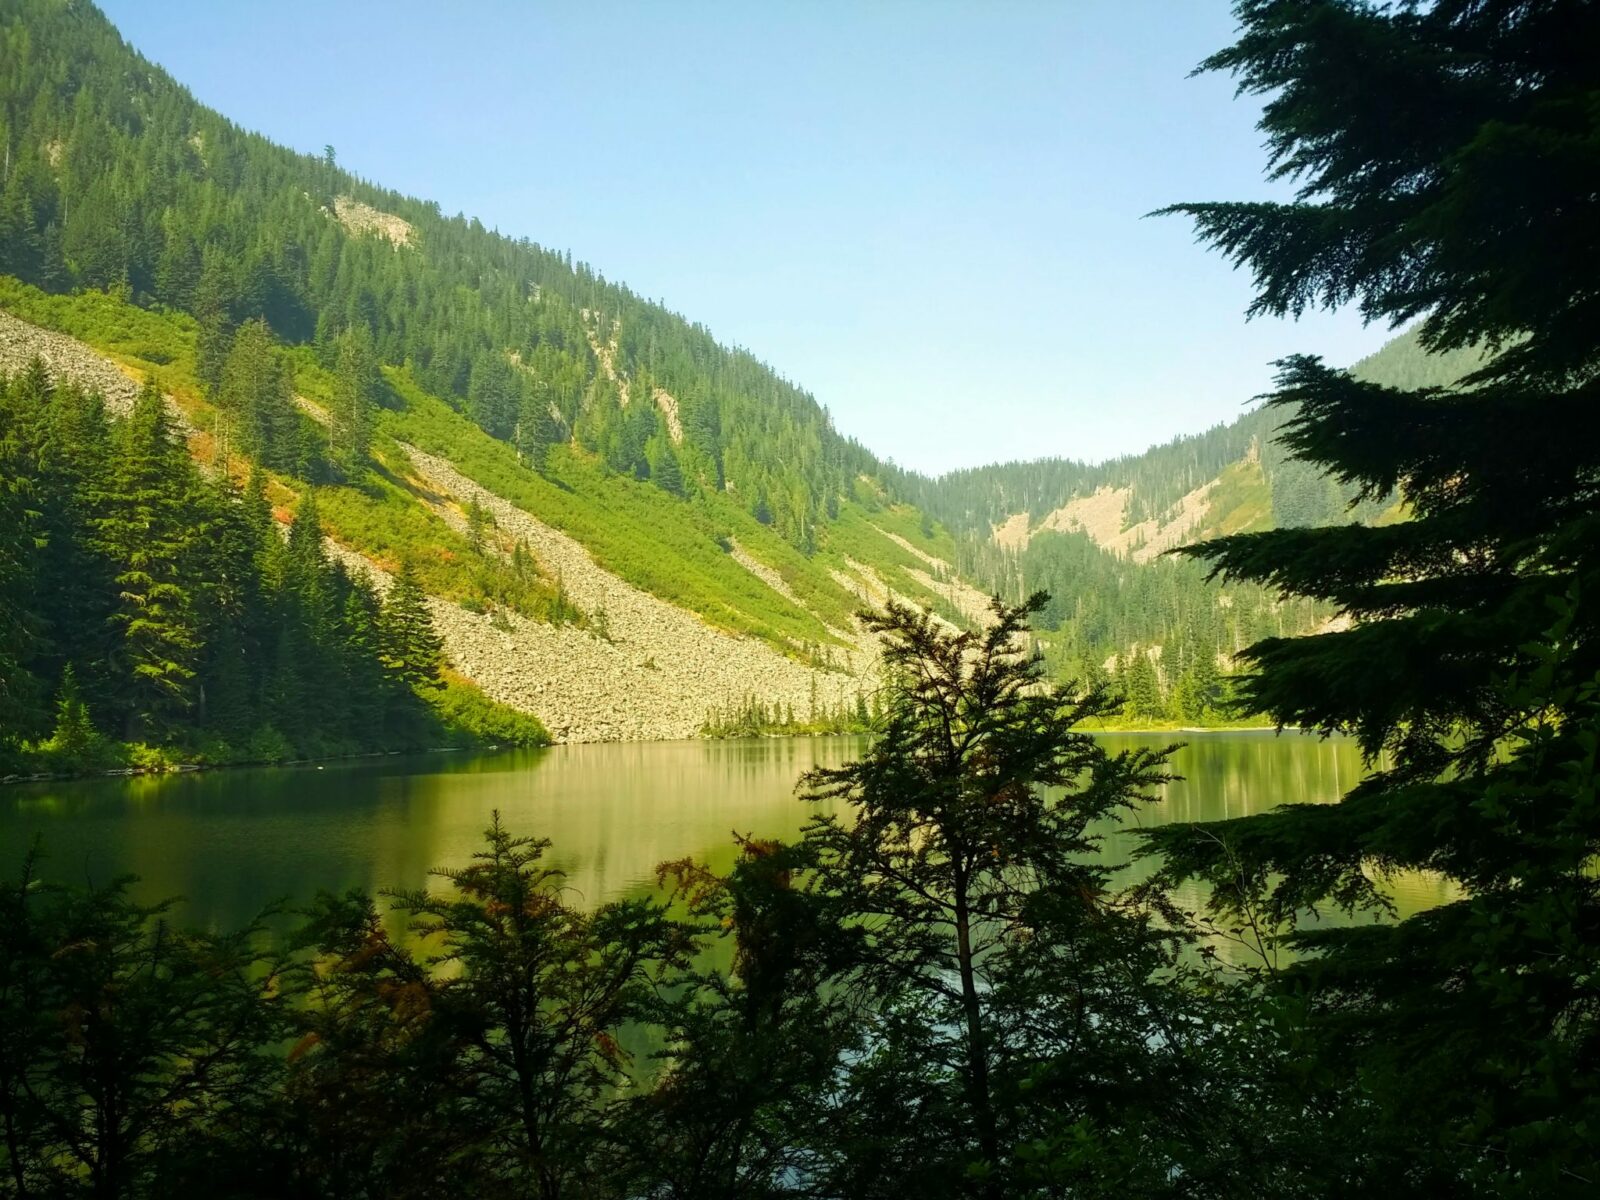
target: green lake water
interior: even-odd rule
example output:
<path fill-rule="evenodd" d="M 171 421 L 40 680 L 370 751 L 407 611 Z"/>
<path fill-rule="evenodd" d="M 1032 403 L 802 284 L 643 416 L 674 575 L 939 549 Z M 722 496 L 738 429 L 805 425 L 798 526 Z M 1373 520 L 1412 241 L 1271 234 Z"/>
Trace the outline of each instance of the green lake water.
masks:
<path fill-rule="evenodd" d="M 127 873 L 141 877 L 134 894 L 143 901 L 182 896 L 181 921 L 223 928 L 242 924 L 275 899 L 306 900 L 318 889 L 417 887 L 426 883 L 429 868 L 462 865 L 481 842 L 481 832 L 496 808 L 513 831 L 551 839 L 550 862 L 565 869 L 576 899 L 595 904 L 652 885 L 656 863 L 692 856 L 723 868 L 733 860 L 733 833 L 793 837 L 807 819 L 809 806 L 794 797 L 795 780 L 813 765 L 838 765 L 861 751 L 860 738 L 824 738 L 583 745 L 519 752 L 393 757 L 316 766 L 10 786 L 0 790 L 0 871 L 9 878 L 35 836 L 42 838 L 47 878 L 99 882 Z M 1285 803 L 1333 801 L 1359 778 L 1363 764 L 1353 742 L 1265 732 L 1222 732 L 1178 735 L 1103 734 L 1110 748 L 1187 739 L 1172 764 L 1184 780 L 1168 785 L 1158 802 L 1127 818 L 1137 824 L 1208 820 L 1257 812 Z M 1402 914 L 1447 900 L 1447 883 L 1408 875 L 1386 885 Z M 1128 840 L 1112 835 L 1103 850 L 1110 862 L 1126 859 Z"/>

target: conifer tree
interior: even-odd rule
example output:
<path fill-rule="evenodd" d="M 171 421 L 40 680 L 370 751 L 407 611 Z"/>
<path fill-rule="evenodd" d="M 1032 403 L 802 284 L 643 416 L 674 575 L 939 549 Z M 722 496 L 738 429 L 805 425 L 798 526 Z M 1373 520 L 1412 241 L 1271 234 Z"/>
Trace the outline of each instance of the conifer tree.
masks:
<path fill-rule="evenodd" d="M 1436 870 L 1462 887 L 1458 900 L 1403 920 L 1298 930 L 1293 939 L 1304 956 L 1282 983 L 1309 1016 L 1315 1065 L 1347 1098 L 1329 1105 L 1329 1137 L 1360 1139 L 1342 1187 L 1354 1193 L 1404 1179 L 1411 1194 L 1567 1195 L 1600 1179 L 1593 1130 L 1600 1121 L 1600 958 L 1596 787 L 1600 442 L 1590 435 L 1600 373 L 1600 190 L 1600 8 L 1588 4 L 1442 2 L 1428 5 L 1246 0 L 1239 40 L 1202 66 L 1235 74 L 1243 92 L 1262 96 L 1272 172 L 1299 185 L 1291 202 L 1181 204 L 1205 238 L 1256 277 L 1255 313 L 1297 314 L 1313 305 L 1354 303 L 1371 319 L 1420 322 L 1421 344 L 1440 353 L 1488 344 L 1500 352 L 1457 387 L 1392 388 L 1361 382 L 1308 356 L 1283 362 L 1275 402 L 1289 450 L 1373 500 L 1398 488 L 1412 519 L 1383 527 L 1298 528 L 1223 538 L 1193 551 L 1219 572 L 1332 603 L 1354 620 L 1349 627 L 1299 639 L 1268 638 L 1248 648 L 1244 703 L 1286 724 L 1356 734 L 1376 770 L 1335 806 L 1295 807 L 1206 827 L 1174 826 L 1149 834 L 1174 880 L 1195 875 L 1212 883 L 1218 903 L 1288 923 L 1313 905 L 1376 906 L 1372 870 Z"/>
<path fill-rule="evenodd" d="M 337 354 L 334 369 L 334 394 L 329 413 L 329 459 L 345 478 L 354 478 L 364 466 L 368 453 L 379 382 L 376 360 L 369 331 L 364 324 L 346 329 L 337 339 Z"/>
<path fill-rule="evenodd" d="M 394 677 L 412 693 L 421 694 L 440 685 L 438 674 L 441 663 L 441 642 L 433 627 L 423 593 L 408 562 L 395 575 L 382 608 L 380 642 L 385 663 Z"/>
<path fill-rule="evenodd" d="M 0 732 L 0 754 L 5 750 L 6 743 L 35 730 L 41 717 L 41 683 L 28 667 L 42 636 L 34 566 L 40 538 L 38 502 L 20 417 L 11 399 L 15 384 L 0 378 Z"/>
<path fill-rule="evenodd" d="M 196 349 L 196 375 L 214 401 L 220 395 L 226 364 L 233 336 L 231 273 L 220 247 L 208 246 L 204 254 L 196 292 L 194 312 L 198 325 Z"/>
<path fill-rule="evenodd" d="M 550 408 L 549 400 L 536 388 L 534 395 L 527 402 L 518 425 L 519 449 L 526 464 L 532 469 L 542 473 L 546 468 L 550 449 L 561 441 L 561 429 Z"/>
<path fill-rule="evenodd" d="M 666 440 L 662 438 L 657 452 L 653 459 L 652 477 L 657 486 L 671 495 L 681 497 L 685 494 L 684 481 L 677 454 Z"/>
<path fill-rule="evenodd" d="M 849 1121 L 862 1138 L 883 1137 L 881 1167 L 866 1150 L 834 1194 L 1010 1194 L 1010 1149 L 1027 1137 L 1018 1101 L 1023 1064 L 1067 1051 L 1062 1043 L 1028 1045 L 1028 1028 L 1059 1004 L 1078 1010 L 1065 1024 L 1136 1044 L 1142 1035 L 1112 1032 L 1134 1015 L 1120 1011 L 1126 969 L 1142 952 L 1144 928 L 1101 904 L 1106 875 L 1087 853 L 1099 842 L 1093 827 L 1142 801 L 1165 777 L 1162 752 L 1142 748 L 1113 755 L 1073 726 L 1111 709 L 1106 695 L 1042 688 L 1042 668 L 1023 648 L 1027 618 L 1045 605 L 1041 593 L 1014 607 L 995 601 L 993 623 L 981 632 L 946 632 L 932 617 L 891 601 L 884 612 L 863 614 L 867 626 L 884 636 L 884 665 L 891 684 L 884 731 L 860 761 L 808 775 L 808 798 L 846 805 L 846 812 L 817 815 L 804 835 L 822 889 L 836 894 L 860 938 L 850 982 L 875 998 L 874 1045 L 858 1070 Z M 931 1125 L 872 1110 L 875 1094 L 915 1099 L 904 1109 L 941 1113 Z M 1086 963 L 1106 954 L 1107 976 L 1062 969 L 1062 960 Z M 1027 1016 L 1007 1007 L 1020 989 L 1042 1006 Z M 1052 979 L 1040 995 L 1038 972 Z"/>
<path fill-rule="evenodd" d="M 259 318 L 243 323 L 235 334 L 224 365 L 218 397 L 219 414 L 225 422 L 222 439 L 227 448 L 268 466 L 289 470 L 301 469 L 297 416 L 292 401 L 292 385 L 287 366 L 275 348 L 267 323 Z"/>
<path fill-rule="evenodd" d="M 1124 677 L 1126 712 L 1128 716 L 1137 718 L 1158 716 L 1163 712 L 1157 674 L 1148 650 L 1143 648 L 1137 648 L 1130 654 Z"/>
<path fill-rule="evenodd" d="M 99 544 L 114 569 L 119 599 L 111 620 L 120 637 L 114 656 L 124 678 L 121 700 L 130 732 L 163 735 L 171 731 L 194 702 L 192 687 L 200 643 L 191 580 L 186 576 L 193 549 L 192 512 L 198 485 L 186 448 L 172 434 L 163 395 L 153 382 L 146 382 L 129 417 L 117 428 L 109 498 L 96 522 Z"/>
<path fill-rule="evenodd" d="M 469 502 L 467 510 L 467 540 L 470 548 L 474 554 L 483 554 L 485 532 L 491 523 L 490 515 L 474 494 Z"/>

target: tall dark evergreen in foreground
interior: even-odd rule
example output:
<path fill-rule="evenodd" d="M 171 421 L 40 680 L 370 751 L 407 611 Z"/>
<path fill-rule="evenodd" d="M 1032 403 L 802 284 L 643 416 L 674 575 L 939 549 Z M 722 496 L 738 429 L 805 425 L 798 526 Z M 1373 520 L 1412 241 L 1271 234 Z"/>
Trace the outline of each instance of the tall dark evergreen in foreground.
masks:
<path fill-rule="evenodd" d="M 1023 1081 L 1057 1056 L 1082 1056 L 1052 1101 L 1080 1116 L 1093 1113 L 1105 1063 L 1120 1051 L 1137 1060 L 1150 1016 L 1137 987 L 1161 962 L 1151 930 L 1107 899 L 1108 871 L 1092 859 L 1100 824 L 1133 808 L 1166 778 L 1160 752 L 1140 748 L 1113 755 L 1073 726 L 1112 707 L 1104 693 L 1045 690 L 1041 664 L 1027 654 L 1026 621 L 1047 602 L 1041 593 L 1020 606 L 996 606 L 994 623 L 980 633 L 955 632 L 894 602 L 867 623 L 882 635 L 892 694 L 886 728 L 861 761 L 809 777 L 812 799 L 844 802 L 841 815 L 821 815 L 807 831 L 823 889 L 838 895 L 863 938 L 850 981 L 872 997 L 871 1050 L 854 1068 L 845 1116 L 860 1142 L 839 1188 L 846 1195 L 946 1194 L 947 1180 L 975 1167 L 973 1194 L 1003 1196 L 1013 1191 L 1011 1151 L 1030 1131 Z M 1073 1036 L 1083 1022 L 1096 1026 L 1091 1048 Z M 905 1118 L 896 1121 L 882 1108 L 892 1095 Z"/>
<path fill-rule="evenodd" d="M 1339 1160 L 1329 1190 L 1355 1194 L 1377 1185 L 1410 1193 L 1583 1194 L 1600 1183 L 1600 962 L 1598 749 L 1600 745 L 1600 443 L 1594 437 L 1600 360 L 1600 5 L 1447 0 L 1429 5 L 1255 0 L 1238 5 L 1242 37 L 1203 66 L 1236 74 L 1243 91 L 1268 96 L 1263 122 L 1275 174 L 1300 184 L 1292 204 L 1181 204 L 1206 239 L 1256 275 L 1256 312 L 1278 315 L 1354 301 L 1373 320 L 1422 319 L 1421 340 L 1438 351 L 1487 342 L 1500 353 L 1456 389 L 1397 390 L 1360 382 L 1309 357 L 1284 362 L 1275 404 L 1294 407 L 1284 435 L 1294 452 L 1372 497 L 1399 488 L 1412 519 L 1383 528 L 1292 529 L 1220 539 L 1192 551 L 1220 573 L 1331 601 L 1356 619 L 1349 630 L 1254 645 L 1246 702 L 1286 723 L 1354 732 L 1381 768 L 1338 803 L 1149 834 L 1170 878 L 1204 877 L 1224 907 L 1250 907 L 1287 924 L 1314 905 L 1374 905 L 1373 870 L 1439 871 L 1462 886 L 1458 901 L 1404 921 L 1293 933 L 1307 957 L 1278 983 L 1310 1016 L 1316 1087 L 1348 1094 L 1327 1111 L 1365 1150 Z"/>

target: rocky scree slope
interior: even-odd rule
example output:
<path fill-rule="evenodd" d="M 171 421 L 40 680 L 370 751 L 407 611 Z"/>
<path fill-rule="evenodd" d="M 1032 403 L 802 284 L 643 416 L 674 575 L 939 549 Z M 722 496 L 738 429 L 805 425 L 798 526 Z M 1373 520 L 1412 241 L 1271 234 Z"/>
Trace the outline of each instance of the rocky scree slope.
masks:
<path fill-rule="evenodd" d="M 875 686 L 876 647 L 860 630 L 836 631 L 850 645 L 839 649 L 829 670 L 786 656 L 764 641 L 724 631 L 602 569 L 580 543 L 470 480 L 443 458 L 403 445 L 418 476 L 439 493 L 463 505 L 477 501 L 504 532 L 522 541 L 546 574 L 559 579 L 570 600 L 590 616 L 589 627 L 542 624 L 508 611 L 480 615 L 437 595 L 428 601 L 449 664 L 496 700 L 537 716 L 560 742 L 687 738 L 696 735 L 710 710 L 734 708 L 749 697 L 792 710 L 798 720 L 835 709 Z M 0 312 L 0 370 L 16 372 L 38 358 L 52 375 L 100 392 L 114 416 L 126 415 L 141 384 L 136 373 L 79 340 Z M 329 539 L 328 552 L 384 589 L 391 575 L 359 548 Z M 746 569 L 793 604 L 798 600 L 779 575 L 738 547 L 732 552 Z M 168 403 L 186 437 L 196 432 L 185 411 L 169 395 Z M 437 513 L 458 529 L 466 524 L 461 512 L 444 506 Z"/>

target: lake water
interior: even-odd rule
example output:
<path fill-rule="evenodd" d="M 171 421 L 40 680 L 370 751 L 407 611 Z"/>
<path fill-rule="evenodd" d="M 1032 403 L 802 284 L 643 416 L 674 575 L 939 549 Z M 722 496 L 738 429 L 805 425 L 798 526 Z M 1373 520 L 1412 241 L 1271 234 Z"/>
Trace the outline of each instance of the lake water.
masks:
<path fill-rule="evenodd" d="M 803 826 L 810 808 L 793 794 L 796 779 L 814 765 L 837 765 L 858 754 L 865 742 L 853 737 L 580 745 L 522 752 L 423 755 L 310 766 L 12 786 L 0 789 L 0 872 L 9 878 L 36 835 L 43 840 L 47 878 L 101 882 L 125 873 L 141 877 L 134 895 L 147 901 L 183 896 L 179 917 L 187 923 L 224 928 L 242 924 L 274 899 L 307 900 L 318 889 L 421 887 L 431 867 L 461 866 L 481 843 L 481 832 L 497 808 L 513 831 L 552 839 L 549 861 L 565 869 L 578 898 L 594 904 L 651 886 L 658 862 L 692 856 L 724 868 L 734 860 L 733 833 L 792 838 Z M 1222 732 L 1179 735 L 1104 734 L 1110 748 L 1188 740 L 1172 761 L 1183 780 L 1168 786 L 1158 802 L 1129 817 L 1130 824 L 1207 820 L 1258 812 L 1286 802 L 1332 802 L 1361 776 L 1361 756 L 1352 741 L 1266 732 Z M 1387 885 L 1403 914 L 1450 898 L 1448 884 L 1408 875 Z M 1111 837 L 1104 850 L 1109 861 L 1127 857 L 1127 839 Z"/>

